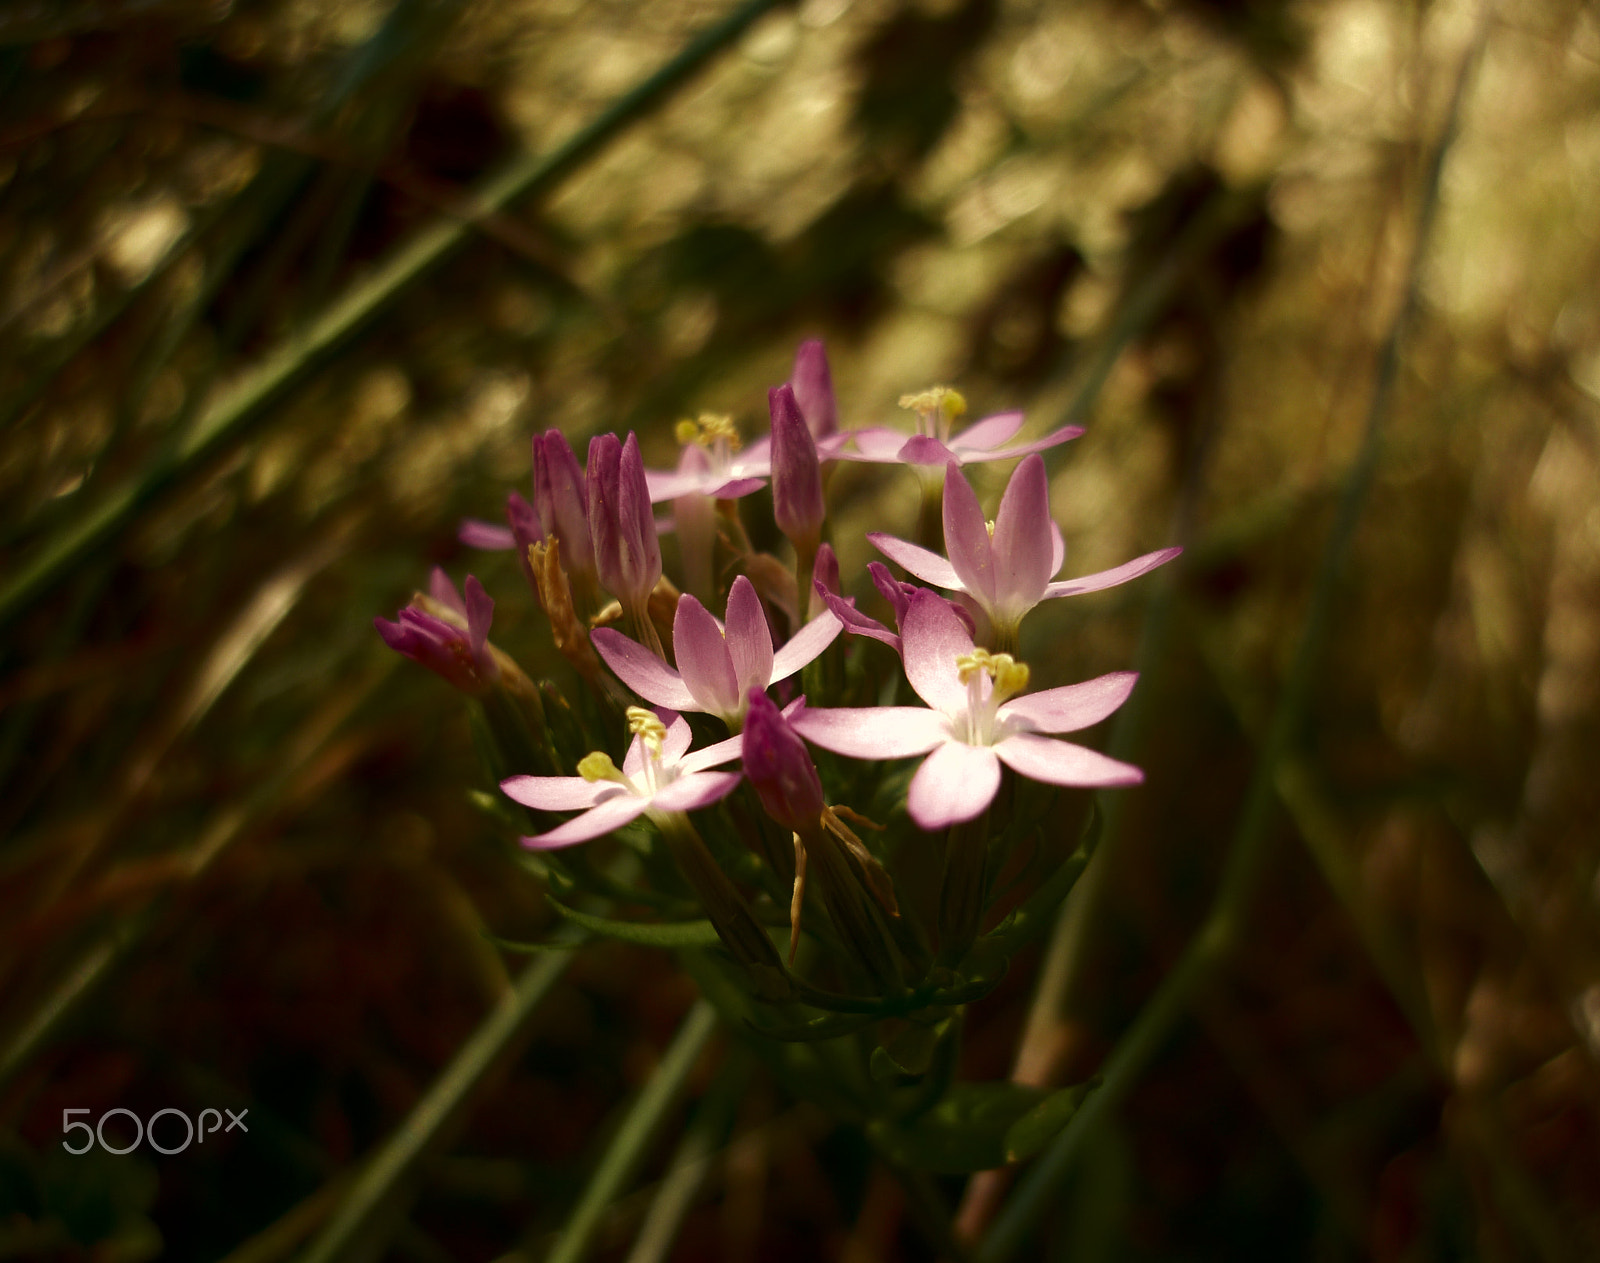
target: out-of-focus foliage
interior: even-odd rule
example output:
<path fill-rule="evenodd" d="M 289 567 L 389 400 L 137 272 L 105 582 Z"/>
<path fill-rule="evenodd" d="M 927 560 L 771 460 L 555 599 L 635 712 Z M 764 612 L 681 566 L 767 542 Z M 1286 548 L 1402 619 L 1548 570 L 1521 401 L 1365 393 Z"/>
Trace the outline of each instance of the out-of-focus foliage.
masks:
<path fill-rule="evenodd" d="M 5 8 L 0 30 L 0 583 L 136 478 L 145 492 L 129 523 L 13 611 L 0 652 L 0 1255 L 47 1258 L 287 1259 L 331 1220 L 360 1161 L 392 1134 L 524 965 L 492 942 L 554 934 L 539 888 L 460 789 L 478 776 L 459 699 L 423 671 L 395 669 L 370 628 L 438 563 L 518 591 L 515 569 L 454 542 L 459 516 L 497 516 L 506 488 L 526 484 L 532 430 L 637 429 L 656 465 L 671 459 L 671 422 L 709 408 L 750 423 L 802 336 L 826 336 L 846 427 L 889 422 L 899 393 L 948 379 L 983 411 L 1026 407 L 1033 434 L 1087 403 L 1088 435 L 1052 456 L 1053 499 L 1078 574 L 1177 539 L 1188 547 L 1142 685 L 1136 754 L 1149 780 L 1126 804 L 1065 993 L 1025 1033 L 1030 970 L 969 1013 L 967 1078 L 1077 1081 L 1097 1068 L 1203 916 L 1303 620 L 1320 553 L 1420 246 L 1420 296 L 1382 423 L 1383 448 L 1304 727 L 1277 770 L 1269 853 L 1239 946 L 1063 1190 L 1048 1239 L 1071 1258 L 1588 1258 L 1600 1253 L 1600 777 L 1600 19 L 1579 1 L 1179 0 L 812 0 L 771 13 L 540 199 L 481 214 L 469 193 L 504 160 L 551 150 L 725 11 L 703 0 L 455 4 L 440 0 L 123 0 Z M 415 1177 L 382 1239 L 397 1258 L 539 1257 L 696 992 L 666 954 L 609 943 L 585 949 Z M 860 1136 L 786 1100 L 755 1070 L 737 1100 L 716 1099 L 723 1039 L 689 1080 L 716 1131 L 708 1177 L 677 1238 L 676 1259 L 928 1258 L 905 1192 Z M 214 456 L 168 461 L 208 399 L 293 339 L 421 230 L 465 223 L 465 243 L 313 363 Z M 1149 593 L 1124 589 L 1040 613 L 1023 648 L 1043 686 L 1128 666 L 1137 653 Z M 61 1110 L 250 1108 L 252 1131 L 176 1157 L 62 1154 Z M 905 477 L 841 467 L 836 541 L 846 576 L 869 560 L 864 530 L 908 528 L 918 507 Z M 495 635 L 531 664 L 555 662 L 526 600 L 502 599 Z M 599 1246 L 622 1258 L 650 1200 L 635 1193 L 606 1216 Z M 1432 231 L 1418 241 L 1429 154 L 1449 138 Z M 984 1223 L 1003 1179 L 969 1190 L 959 1222 Z"/>

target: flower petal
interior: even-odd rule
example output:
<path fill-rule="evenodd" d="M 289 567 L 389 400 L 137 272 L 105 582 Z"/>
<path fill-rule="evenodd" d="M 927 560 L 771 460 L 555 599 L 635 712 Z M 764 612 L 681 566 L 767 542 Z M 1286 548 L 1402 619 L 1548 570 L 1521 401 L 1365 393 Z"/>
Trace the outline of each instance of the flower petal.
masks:
<path fill-rule="evenodd" d="M 695 709 L 709 711 L 720 716 L 740 714 L 742 696 L 727 643 L 714 618 L 696 598 L 686 593 L 680 598 L 675 615 L 673 639 L 674 652 L 683 681 L 696 701 Z"/>
<path fill-rule="evenodd" d="M 1052 540 L 1050 573 L 1052 577 L 1059 572 L 1065 558 L 1065 542 L 1060 528 L 1052 519 L 1050 523 Z"/>
<path fill-rule="evenodd" d="M 547 777 L 527 775 L 519 775 L 504 779 L 500 786 L 504 793 L 518 803 L 541 811 L 564 811 L 586 809 L 594 806 L 602 791 L 617 784 L 609 781 L 591 782 L 581 777 Z"/>
<path fill-rule="evenodd" d="M 831 612 L 840 622 L 844 631 L 850 634 L 870 637 L 892 646 L 898 654 L 901 645 L 900 638 L 883 624 L 856 609 L 848 600 L 829 591 L 818 581 L 814 585 L 816 591 L 825 602 Z"/>
<path fill-rule="evenodd" d="M 1174 559 L 1182 552 L 1181 548 L 1174 547 L 1151 552 L 1114 568 L 1073 579 L 1049 583 L 1045 591 L 1045 599 L 1050 599 L 1097 591 L 1116 586 L 1142 575 Z"/>
<path fill-rule="evenodd" d="M 874 760 L 907 757 L 925 753 L 950 739 L 949 725 L 942 715 L 922 707 L 884 707 L 817 709 L 805 707 L 789 718 L 791 726 L 813 744 L 849 757 Z"/>
<path fill-rule="evenodd" d="M 883 427 L 874 427 L 853 432 L 849 435 L 855 442 L 855 451 L 843 450 L 838 452 L 839 459 L 884 463 L 899 463 L 901 450 L 906 444 L 908 436 L 900 431 Z"/>
<path fill-rule="evenodd" d="M 597 651 L 618 678 L 638 695 L 648 701 L 680 711 L 702 711 L 706 708 L 698 702 L 677 672 L 668 667 L 650 651 L 613 629 L 601 628 L 591 632 L 591 641 Z"/>
<path fill-rule="evenodd" d="M 465 620 L 467 613 L 467 607 L 459 591 L 442 567 L 435 566 L 430 572 L 429 581 L 429 593 L 434 600 L 456 612 Z"/>
<path fill-rule="evenodd" d="M 841 629 L 840 621 L 830 612 L 823 612 L 803 626 L 773 657 L 769 684 L 789 677 L 819 656 L 837 636 Z"/>
<path fill-rule="evenodd" d="M 617 787 L 619 792 L 613 797 L 606 799 L 581 815 L 546 833 L 521 839 L 523 846 L 536 850 L 558 849 L 601 837 L 628 823 L 644 812 L 651 800 L 634 796 Z"/>
<path fill-rule="evenodd" d="M 1034 734 L 1023 733 L 1005 737 L 993 747 L 995 753 L 1018 773 L 1036 781 L 1065 786 L 1088 787 L 1108 787 L 1138 784 L 1145 778 L 1142 770 L 1082 746 Z"/>
<path fill-rule="evenodd" d="M 797 351 L 790 381 L 796 398 L 807 425 L 814 438 L 828 437 L 837 431 L 837 405 L 828 362 L 822 341 L 813 339 L 801 343 Z"/>
<path fill-rule="evenodd" d="M 930 706 L 953 718 L 967 715 L 968 687 L 959 680 L 956 658 L 973 651 L 974 642 L 965 625 L 946 600 L 935 593 L 924 590 L 913 594 L 901 625 L 902 655 L 907 678 L 918 695 Z"/>
<path fill-rule="evenodd" d="M 995 607 L 1009 616 L 1019 618 L 1039 602 L 1055 571 L 1051 568 L 1052 540 L 1048 479 L 1042 457 L 1032 453 L 1019 464 L 1011 476 L 997 512 L 992 540 L 992 562 L 994 569 Z"/>
<path fill-rule="evenodd" d="M 649 806 L 653 811 L 690 811 L 706 806 L 728 795 L 739 783 L 743 777 L 743 772 L 696 772 L 684 776 L 668 785 L 655 795 Z"/>
<path fill-rule="evenodd" d="M 755 477 L 733 477 L 709 488 L 706 494 L 715 499 L 739 499 L 760 489 L 766 485 L 766 476 Z"/>
<path fill-rule="evenodd" d="M 952 739 L 935 749 L 914 775 L 908 791 L 907 808 L 912 820 L 922 829 L 930 831 L 975 818 L 990 805 L 1000 785 L 1000 765 L 994 750 L 988 747 L 967 745 Z"/>
<path fill-rule="evenodd" d="M 1014 435 L 1023 423 L 1024 414 L 1019 411 L 998 414 L 984 418 L 968 426 L 951 438 L 950 445 L 957 455 L 958 459 L 962 456 L 974 457 L 981 453 L 986 453 Z"/>
<path fill-rule="evenodd" d="M 1041 451 L 1079 437 L 1085 432 L 1081 426 L 1066 426 L 1058 429 L 1038 439 L 1008 448 L 992 451 L 982 455 L 966 454 L 965 459 L 969 462 L 976 460 L 1002 460 Z"/>
<path fill-rule="evenodd" d="M 715 767 L 741 757 L 742 735 L 737 735 L 688 753 L 678 760 L 676 765 L 681 773 L 698 772 L 711 767 Z"/>
<path fill-rule="evenodd" d="M 682 716 L 658 710 L 657 715 L 667 726 L 667 732 L 663 742 L 661 761 L 664 765 L 672 765 L 680 762 L 688 750 L 693 740 L 693 735 L 688 723 Z"/>
<path fill-rule="evenodd" d="M 504 551 L 515 547 L 515 537 L 509 527 L 478 519 L 467 518 L 462 520 L 458 527 L 457 537 L 460 543 L 471 548 L 489 551 Z"/>
<path fill-rule="evenodd" d="M 955 569 L 947 559 L 917 545 L 880 532 L 869 532 L 866 537 L 879 551 L 914 576 L 935 586 L 953 590 L 961 590 L 965 587 Z"/>
<path fill-rule="evenodd" d="M 952 462 L 959 463 L 959 457 L 941 441 L 931 436 L 923 435 L 913 435 L 906 439 L 897 457 L 902 464 L 942 467 Z"/>
<path fill-rule="evenodd" d="M 745 575 L 739 575 L 733 580 L 726 606 L 726 652 L 731 662 L 739 697 L 743 697 L 751 687 L 765 690 L 772 677 L 774 659 L 771 635 L 761 603 L 753 584 Z"/>
<path fill-rule="evenodd" d="M 1027 729 L 1043 733 L 1060 733 L 1074 731 L 1091 726 L 1115 712 L 1127 699 L 1138 677 L 1135 672 L 1115 672 L 1083 682 L 1016 697 L 999 708 L 996 716 L 1002 723 L 1014 717 L 1024 722 Z"/>
<path fill-rule="evenodd" d="M 952 462 L 946 468 L 943 502 L 943 520 L 946 551 L 949 560 L 963 587 L 982 603 L 992 608 L 996 597 L 996 579 L 994 571 L 993 544 L 982 509 L 976 495 L 956 464 Z"/>

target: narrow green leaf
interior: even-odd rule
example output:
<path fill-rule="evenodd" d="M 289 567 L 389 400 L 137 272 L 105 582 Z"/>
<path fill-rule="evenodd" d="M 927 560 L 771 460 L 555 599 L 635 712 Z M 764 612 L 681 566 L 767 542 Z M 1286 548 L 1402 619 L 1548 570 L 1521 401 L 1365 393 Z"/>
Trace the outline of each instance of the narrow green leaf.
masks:
<path fill-rule="evenodd" d="M 604 918 L 583 913 L 551 899 L 549 904 L 561 916 L 595 933 L 642 946 L 669 948 L 697 948 L 716 946 L 720 940 L 711 922 L 703 919 L 683 922 L 634 922 Z"/>
<path fill-rule="evenodd" d="M 1005 1152 L 1008 1161 L 1015 1162 L 1029 1158 L 1039 1151 L 1065 1127 L 1090 1092 L 1099 1085 L 1100 1079 L 1094 1078 L 1084 1083 L 1052 1093 L 1010 1127 L 1005 1134 Z"/>

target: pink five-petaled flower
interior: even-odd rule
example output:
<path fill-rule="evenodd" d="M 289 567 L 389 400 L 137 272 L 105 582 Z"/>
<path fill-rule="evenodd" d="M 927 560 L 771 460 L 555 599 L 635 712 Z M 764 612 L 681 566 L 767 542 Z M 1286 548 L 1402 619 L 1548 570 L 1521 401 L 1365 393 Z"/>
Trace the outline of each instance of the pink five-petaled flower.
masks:
<path fill-rule="evenodd" d="M 906 676 L 927 707 L 801 709 L 790 723 L 812 743 L 853 758 L 878 759 L 928 755 L 910 783 L 907 807 L 913 822 L 928 831 L 975 818 L 988 807 L 999 787 L 1002 762 L 1027 778 L 1063 786 L 1099 787 L 1137 784 L 1144 778 L 1139 769 L 1083 747 L 1045 736 L 1086 728 L 1114 712 L 1128 696 L 1137 677 L 1132 673 L 1112 673 L 1087 682 L 1016 696 L 1027 685 L 1027 668 L 1007 655 L 976 649 L 968 630 L 942 597 L 924 590 L 911 596 L 901 629 Z"/>
<path fill-rule="evenodd" d="M 633 737 L 620 771 L 604 753 L 592 753 L 579 763 L 580 777 L 513 776 L 501 782 L 501 789 L 516 802 L 541 811 L 583 810 L 583 814 L 545 833 L 521 839 L 524 845 L 537 850 L 557 849 L 598 838 L 647 813 L 653 816 L 699 809 L 727 796 L 739 782 L 743 773 L 705 770 L 740 758 L 740 740 L 734 737 L 690 753 L 692 735 L 687 721 L 669 712 L 670 725 L 646 708 L 629 707 L 627 714 Z"/>
<path fill-rule="evenodd" d="M 499 677 L 499 670 L 487 641 L 495 604 L 475 577 L 467 576 L 464 599 L 443 570 L 436 567 L 430 577 L 430 597 L 437 614 L 419 606 L 422 596 L 400 611 L 397 622 L 375 617 L 374 625 L 390 648 L 432 670 L 459 689 L 472 694 L 485 694 Z"/>
<path fill-rule="evenodd" d="M 753 584 L 743 574 L 735 579 L 728 595 L 725 630 L 697 599 L 685 593 L 678 601 L 672 638 L 678 669 L 673 670 L 645 648 L 612 629 L 597 629 L 591 636 L 596 650 L 623 682 L 644 699 L 673 710 L 705 712 L 721 717 L 733 732 L 741 729 L 750 687 L 764 690 L 772 683 L 787 678 L 816 658 L 839 633 L 839 621 L 827 612 L 807 624 L 775 654 L 770 632 Z"/>
<path fill-rule="evenodd" d="M 1081 436 L 1083 428 L 1068 425 L 1032 441 L 1008 447 L 999 446 L 1015 434 L 1024 421 L 1022 412 L 1000 413 L 978 421 L 956 434 L 951 433 L 952 422 L 966 411 L 966 402 L 959 392 L 947 387 L 939 386 L 900 399 L 900 406 L 916 412 L 918 428 L 913 436 L 882 426 L 853 432 L 855 451 L 839 453 L 842 459 L 879 463 L 900 463 L 918 466 L 938 466 L 1002 460 L 1040 451 Z"/>
<path fill-rule="evenodd" d="M 1158 549 L 1112 569 L 1074 579 L 1051 582 L 1062 563 L 1064 551 L 1060 535 L 1050 518 L 1048 482 L 1042 458 L 1032 454 L 1014 470 L 992 525 L 985 520 L 976 495 L 954 462 L 946 467 L 943 503 L 943 523 L 948 560 L 914 544 L 877 532 L 866 536 L 881 552 L 923 581 L 964 595 L 987 616 L 999 644 L 1013 644 L 1020 621 L 1039 601 L 1107 589 L 1142 575 L 1179 555 L 1181 548 Z"/>

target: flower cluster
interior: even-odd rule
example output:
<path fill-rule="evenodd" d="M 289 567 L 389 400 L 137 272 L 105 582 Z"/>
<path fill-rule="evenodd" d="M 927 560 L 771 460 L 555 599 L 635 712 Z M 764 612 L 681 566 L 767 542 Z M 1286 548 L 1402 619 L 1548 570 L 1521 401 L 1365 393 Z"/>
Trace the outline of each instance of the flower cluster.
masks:
<path fill-rule="evenodd" d="M 692 898 L 713 926 L 740 991 L 795 1011 L 938 1013 L 991 978 L 994 944 L 1014 942 L 998 930 L 981 937 L 1004 856 L 1024 835 L 1038 843 L 1043 815 L 1021 811 L 1019 786 L 1109 788 L 1139 783 L 1140 769 L 1061 738 L 1112 715 L 1135 687 L 1131 672 L 1036 691 L 1019 652 L 1021 624 L 1039 602 L 1119 585 L 1172 559 L 1177 549 L 1160 550 L 1098 574 L 1058 580 L 1066 549 L 1051 516 L 1043 451 L 1079 436 L 1072 427 L 1014 444 L 1023 416 L 1008 412 L 956 429 L 967 405 L 958 392 L 939 386 L 900 400 L 916 419 L 912 435 L 886 427 L 843 429 L 822 343 L 801 346 L 791 380 L 768 392 L 769 433 L 746 442 L 731 417 L 706 415 L 676 425 L 681 454 L 673 470 L 646 469 L 637 435 L 594 437 L 583 463 L 555 429 L 533 438 L 531 496 L 509 495 L 504 525 L 469 521 L 461 539 L 478 548 L 509 548 L 548 618 L 552 644 L 585 684 L 577 690 L 533 686 L 487 638 L 494 605 L 474 576 L 461 596 L 443 574 L 394 621 L 376 620 L 386 642 L 484 702 L 505 796 L 532 814 L 523 844 L 551 878 L 553 899 L 582 887 L 614 897 L 622 877 L 563 859 L 567 848 L 615 834 L 645 861 L 641 902 L 665 909 Z M 874 561 L 867 572 L 892 626 L 857 605 L 872 592 L 848 593 L 829 539 L 828 490 L 836 462 L 901 463 L 924 474 L 925 530 L 919 542 L 871 532 L 866 539 L 909 580 Z M 991 520 L 963 469 L 966 464 L 1020 458 Z M 782 558 L 753 549 L 743 515 L 768 488 L 773 524 L 789 544 Z M 918 908 L 901 877 L 909 865 L 943 871 L 938 909 Z M 509 678 L 524 704 L 516 715 L 493 705 Z M 797 950 L 808 935 L 816 941 L 817 960 L 796 973 Z M 666 551 L 676 585 L 663 570 L 662 522 L 676 534 Z M 787 927 L 787 962 L 770 940 Z"/>

